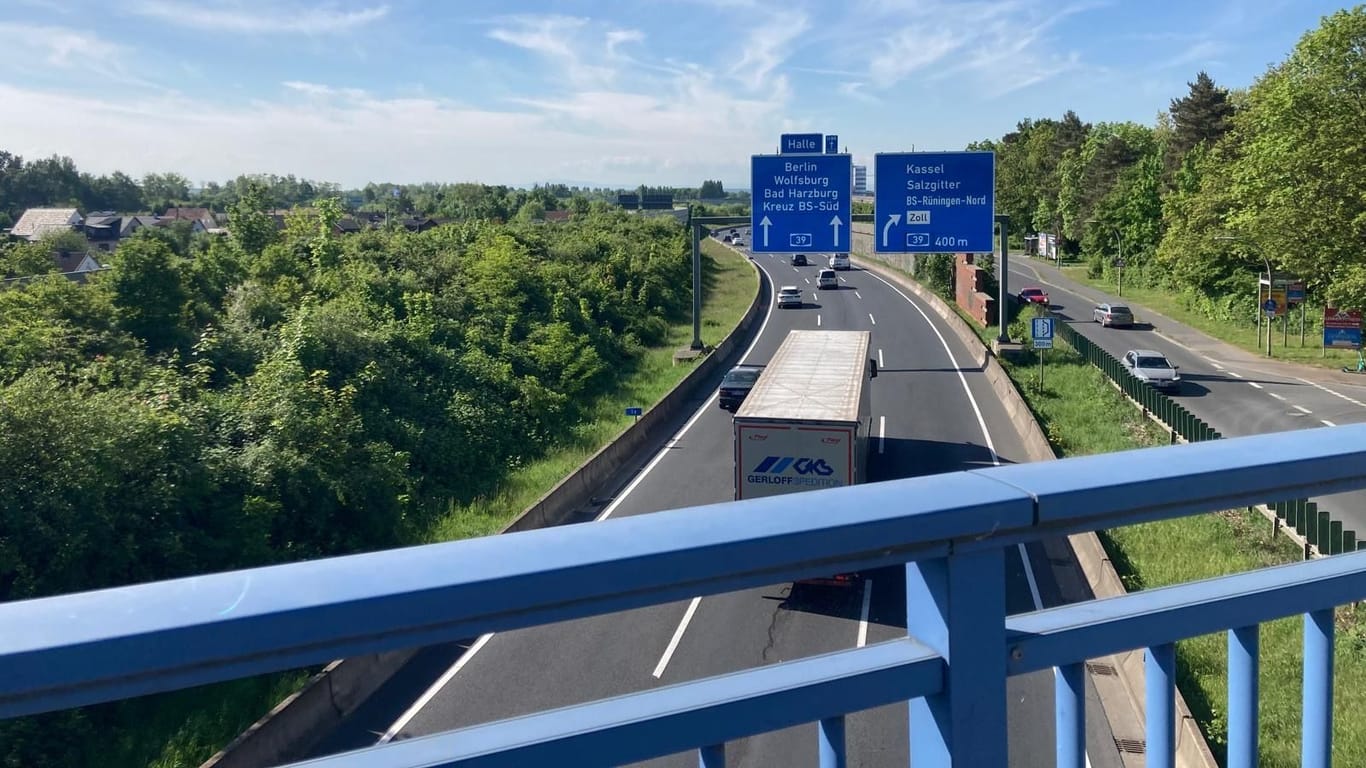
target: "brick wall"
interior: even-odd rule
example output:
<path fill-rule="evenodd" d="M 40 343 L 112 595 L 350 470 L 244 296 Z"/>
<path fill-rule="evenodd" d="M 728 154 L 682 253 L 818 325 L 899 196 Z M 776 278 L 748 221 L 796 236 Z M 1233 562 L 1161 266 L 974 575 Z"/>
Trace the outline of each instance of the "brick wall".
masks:
<path fill-rule="evenodd" d="M 974 254 L 956 254 L 954 258 L 955 282 L 955 300 L 959 307 L 984 326 L 996 324 L 996 299 L 984 290 L 986 286 L 986 274 L 974 262 Z"/>

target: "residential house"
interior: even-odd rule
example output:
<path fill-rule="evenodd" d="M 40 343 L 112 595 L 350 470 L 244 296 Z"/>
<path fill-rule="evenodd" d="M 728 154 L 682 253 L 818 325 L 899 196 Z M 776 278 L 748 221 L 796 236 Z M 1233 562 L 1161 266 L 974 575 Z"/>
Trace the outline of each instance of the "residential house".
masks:
<path fill-rule="evenodd" d="M 95 272 L 105 268 L 95 260 L 91 252 L 59 251 L 53 254 L 54 258 L 58 265 L 61 273 L 71 279 L 72 275 Z"/>
<path fill-rule="evenodd" d="M 157 225 L 159 220 L 150 215 L 119 215 L 107 212 L 99 212 L 88 215 L 82 224 L 81 228 L 90 244 L 101 251 L 110 252 L 116 248 L 119 242 L 144 227 Z"/>
<path fill-rule="evenodd" d="M 544 216 L 544 220 L 548 222 L 561 222 L 568 221 L 570 218 L 571 212 L 567 210 L 546 210 Z"/>
<path fill-rule="evenodd" d="M 82 218 L 76 208 L 30 208 L 23 213 L 10 231 L 11 236 L 25 239 L 32 242 L 38 241 L 49 233 L 73 230 L 81 224 Z"/>
<path fill-rule="evenodd" d="M 212 211 L 208 208 L 198 207 L 173 207 L 167 209 L 159 216 L 159 221 L 166 221 L 185 220 L 199 223 L 195 230 L 197 232 L 202 232 L 219 226 Z"/>

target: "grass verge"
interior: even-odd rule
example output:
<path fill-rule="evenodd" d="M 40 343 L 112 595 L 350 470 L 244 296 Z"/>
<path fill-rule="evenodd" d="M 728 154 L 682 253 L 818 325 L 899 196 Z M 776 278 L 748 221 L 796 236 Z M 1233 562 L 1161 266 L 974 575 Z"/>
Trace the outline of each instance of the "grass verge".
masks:
<path fill-rule="evenodd" d="M 1188 294 L 1148 286 L 1124 285 L 1123 300 L 1146 307 L 1222 341 L 1258 355 L 1265 354 L 1265 341 L 1259 342 L 1255 323 L 1215 319 L 1198 309 L 1196 300 Z M 1295 312 L 1290 319 L 1288 344 L 1284 344 L 1281 320 L 1276 321 L 1272 340 L 1273 358 L 1312 366 L 1337 369 L 1347 365 L 1356 365 L 1356 351 L 1335 349 L 1322 350 L 1322 307 L 1306 306 L 1304 345 L 1300 345 L 1299 314 Z M 1068 278 L 1092 288 L 1109 293 L 1115 288 L 1111 280 L 1088 278 L 1085 264 L 1064 266 L 1060 269 Z"/>
<path fill-rule="evenodd" d="M 257 677 L 65 713 L 30 718 L 40 731 L 43 717 L 86 717 L 89 743 L 85 765 L 121 768 L 192 768 L 202 763 L 286 696 L 298 689 L 318 668 Z M 454 504 L 416 543 L 444 541 L 495 533 L 628 426 L 633 419 L 624 415 L 625 406 L 649 407 L 665 396 L 692 368 L 688 365 L 674 365 L 673 352 L 692 341 L 692 318 L 671 325 L 665 344 L 647 351 L 626 379 L 596 402 L 590 415 L 559 448 L 511 473 L 495 494 L 466 504 Z M 759 282 L 747 258 L 718 243 L 706 241 L 703 248 L 703 300 L 701 338 L 708 347 L 716 346 L 737 325 L 752 301 Z M 110 733 L 119 734 L 113 742 L 107 741 Z"/>
<path fill-rule="evenodd" d="M 1299 561 L 1301 552 L 1289 540 L 1275 535 L 1261 514 L 1242 508 L 1097 532 L 1127 589 L 1137 591 Z M 1056 349 L 1045 351 L 1044 389 L 1037 389 L 1038 361 L 1034 352 L 1002 363 L 1059 456 L 1075 456 L 1167 444 L 1167 431 L 1142 415 L 1098 370 L 1087 363 L 1059 338 Z M 1300 756 L 1302 624 L 1298 616 L 1264 624 L 1261 629 L 1260 706 L 1260 766 L 1299 766 Z M 1366 730 L 1357 725 L 1366 715 L 1366 614 L 1355 606 L 1338 608 L 1334 677 L 1334 764 L 1366 766 Z M 1227 712 L 1227 642 L 1225 633 L 1192 638 L 1178 643 L 1178 684 L 1217 760 L 1225 764 Z M 988 345 L 995 336 L 994 328 L 982 328 L 960 311 L 961 315 Z M 951 298 L 944 299 L 957 310 Z"/>

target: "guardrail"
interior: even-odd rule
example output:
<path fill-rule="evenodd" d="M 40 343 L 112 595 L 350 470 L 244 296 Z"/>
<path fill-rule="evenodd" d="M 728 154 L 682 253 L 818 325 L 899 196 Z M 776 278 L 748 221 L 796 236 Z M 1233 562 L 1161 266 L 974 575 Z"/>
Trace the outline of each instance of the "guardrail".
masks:
<path fill-rule="evenodd" d="M 914 765 L 1005 768 L 1007 676 L 1056 667 L 1058 766 L 1084 766 L 1084 662 L 1092 657 L 1146 647 L 1148 766 L 1173 765 L 1174 642 L 1187 637 L 1229 630 L 1229 765 L 1252 766 L 1257 760 L 1258 624 L 1285 616 L 1304 614 L 1303 765 L 1326 766 L 1331 752 L 1334 606 L 1366 598 L 1366 554 L 1360 552 L 1012 616 L 1005 613 L 1005 550 L 1023 541 L 1366 486 L 1366 425 L 1349 425 L 1016 465 L 663 512 L 586 524 L 205 576 L 0 605 L 0 716 L 10 717 L 119 699 L 328 661 L 818 576 L 906 563 L 908 638 L 351 752 L 309 762 L 309 766 L 616 765 L 697 748 L 702 766 L 722 766 L 727 741 L 807 722 L 819 722 L 817 751 L 823 766 L 844 765 L 844 713 L 910 700 L 910 755 Z"/>
<path fill-rule="evenodd" d="M 1168 427 L 1173 444 L 1179 439 L 1187 442 L 1197 442 L 1222 439 L 1223 435 L 1192 413 L 1177 401 L 1130 375 L 1119 360 L 1076 330 L 1067 322 L 1055 323 L 1056 333 L 1083 358 L 1100 370 L 1127 397 L 1141 408 L 1145 415 Z M 1274 516 L 1278 525 L 1284 525 L 1295 531 L 1295 538 L 1303 545 L 1305 558 L 1366 549 L 1366 541 L 1358 541 L 1354 531 L 1345 528 L 1340 520 L 1333 520 L 1329 511 L 1319 509 L 1318 504 L 1304 497 L 1267 504 L 1267 511 Z"/>

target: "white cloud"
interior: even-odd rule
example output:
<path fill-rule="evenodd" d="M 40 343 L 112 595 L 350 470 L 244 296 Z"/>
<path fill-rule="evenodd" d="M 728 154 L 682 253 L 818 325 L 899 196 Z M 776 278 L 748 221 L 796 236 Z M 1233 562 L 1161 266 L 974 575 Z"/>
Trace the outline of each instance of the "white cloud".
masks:
<path fill-rule="evenodd" d="M 518 15 L 501 18 L 488 34 L 490 38 L 529 51 L 549 60 L 556 67 L 556 79 L 562 76 L 579 87 L 596 87 L 612 83 L 618 74 L 612 60 L 617 59 L 616 47 L 624 42 L 644 40 L 644 34 L 635 30 L 611 29 L 599 35 L 597 27 L 587 19 L 552 14 L 548 15 Z"/>
<path fill-rule="evenodd" d="M 804 12 L 790 8 L 776 9 L 765 18 L 746 24 L 750 31 L 747 37 L 738 44 L 742 53 L 740 61 L 731 68 L 730 74 L 754 92 L 767 90 L 773 93 L 786 95 L 788 89 L 786 76 L 773 73 L 796 49 L 799 39 L 810 27 L 810 20 Z"/>
<path fill-rule="evenodd" d="M 389 11 L 387 4 L 350 11 L 338 10 L 330 6 L 307 7 L 289 6 L 282 3 L 263 3 L 244 7 L 239 4 L 211 4 L 207 2 L 183 2 L 179 0 L 139 0 L 127 8 L 133 13 L 178 26 L 215 31 L 260 34 L 296 34 L 319 35 L 339 33 L 370 24 L 385 17 Z"/>
<path fill-rule="evenodd" d="M 41 59 L 48 65 L 65 69 L 99 69 L 111 67 L 121 67 L 127 48 L 103 40 L 94 34 L 66 27 L 0 22 L 0 39 L 5 39 L 5 57 L 13 57 L 14 62 L 31 61 L 34 56 Z"/>

